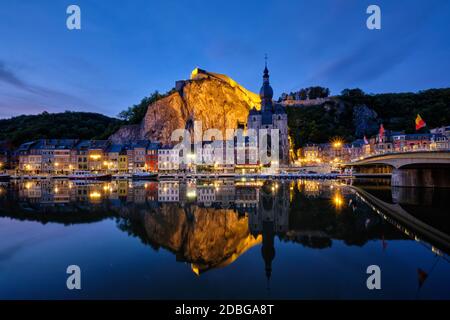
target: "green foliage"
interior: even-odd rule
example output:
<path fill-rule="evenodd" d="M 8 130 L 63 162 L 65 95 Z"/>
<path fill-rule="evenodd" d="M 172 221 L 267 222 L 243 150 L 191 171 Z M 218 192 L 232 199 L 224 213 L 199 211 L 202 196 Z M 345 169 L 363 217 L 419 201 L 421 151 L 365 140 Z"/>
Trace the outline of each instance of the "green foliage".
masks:
<path fill-rule="evenodd" d="M 328 106 L 326 111 L 324 105 L 317 105 L 319 106 L 297 107 L 287 107 L 288 119 L 288 124 L 290 131 L 290 135 L 293 140 L 295 150 L 296 149 L 308 143 L 320 143 L 329 142 L 333 137 L 338 136 L 343 138 L 347 141 L 352 140 L 354 130 L 352 124 L 351 110 L 341 110 L 335 106 Z"/>
<path fill-rule="evenodd" d="M 23 115 L 7 119 L 0 120 L 0 140 L 10 141 L 15 147 L 24 142 L 40 139 L 50 138 L 97 139 L 105 139 L 119 128 L 123 122 L 117 119 L 108 117 L 97 113 L 77 112 L 71 112 L 67 111 L 63 113 L 50 113 L 44 112 L 38 115 Z"/>
<path fill-rule="evenodd" d="M 299 90 L 299 91 L 287 93 L 282 93 L 279 99 L 278 98 L 278 102 L 289 100 L 305 100 L 310 99 L 325 98 L 329 96 L 331 91 L 327 88 L 322 87 L 318 86 L 311 86 L 313 87 L 303 88 Z"/>
<path fill-rule="evenodd" d="M 139 104 L 136 104 L 121 112 L 118 116 L 129 124 L 138 124 L 142 121 L 145 116 L 147 109 L 150 104 L 155 102 L 173 93 L 174 89 L 173 89 L 168 92 L 164 94 L 161 94 L 157 91 L 154 92 L 149 96 L 142 99 Z"/>
<path fill-rule="evenodd" d="M 433 128 L 450 124 L 450 88 L 432 89 L 420 91 L 416 93 L 402 93 L 368 94 L 348 96 L 340 96 L 350 106 L 358 104 L 365 104 L 374 110 L 378 115 L 379 121 L 384 124 L 384 128 L 392 130 L 404 130 L 408 133 L 415 132 L 415 121 L 417 114 L 420 114 L 427 124 L 427 128 Z"/>
<path fill-rule="evenodd" d="M 315 106 L 291 107 L 287 108 L 290 133 L 296 149 L 308 143 L 321 143 L 328 142 L 335 136 L 341 137 L 348 142 L 361 137 L 355 135 L 355 125 L 353 121 L 353 110 L 356 106 L 365 105 L 374 110 L 378 116 L 377 121 L 384 124 L 385 128 L 391 130 L 404 130 L 408 133 L 415 132 L 415 118 L 419 113 L 427 124 L 427 129 L 450 124 L 450 88 L 443 89 L 433 89 L 412 93 L 365 94 L 361 89 L 343 89 L 341 96 L 337 97 L 335 101 Z"/>

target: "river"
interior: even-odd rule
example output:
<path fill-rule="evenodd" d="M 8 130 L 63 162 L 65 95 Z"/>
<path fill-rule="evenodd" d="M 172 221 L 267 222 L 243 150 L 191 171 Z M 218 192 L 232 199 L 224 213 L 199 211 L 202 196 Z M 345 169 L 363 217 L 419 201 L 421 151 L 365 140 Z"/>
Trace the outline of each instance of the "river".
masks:
<path fill-rule="evenodd" d="M 414 225 L 403 224 L 392 213 L 380 211 L 366 198 L 372 196 L 401 209 L 444 235 L 450 235 L 450 217 L 448 210 L 449 189 L 391 188 L 388 181 L 382 179 L 338 181 L 299 180 L 293 181 L 239 180 L 134 182 L 120 181 L 92 183 L 57 180 L 13 182 L 0 184 L 0 299 L 450 299 L 450 261 L 447 243 L 429 238 L 416 229 Z M 68 290 L 66 269 L 73 264 L 81 269 L 81 290 Z M 369 290 L 367 286 L 367 268 L 372 265 L 380 266 L 381 289 Z"/>

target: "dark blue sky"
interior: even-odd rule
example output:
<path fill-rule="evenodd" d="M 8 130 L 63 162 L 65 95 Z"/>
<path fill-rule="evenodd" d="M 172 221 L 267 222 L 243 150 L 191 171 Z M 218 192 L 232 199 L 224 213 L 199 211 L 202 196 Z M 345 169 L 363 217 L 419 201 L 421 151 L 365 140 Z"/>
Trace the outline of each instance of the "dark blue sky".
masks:
<path fill-rule="evenodd" d="M 271 82 L 277 98 L 283 91 L 293 91 L 306 86 L 317 85 L 328 86 L 334 95 L 348 87 L 359 87 L 369 93 L 385 92 L 416 91 L 428 88 L 450 86 L 450 0 L 400 0 L 392 1 L 370 0 L 291 0 L 190 1 L 152 0 L 107 1 L 97 0 L 20 0 L 0 0 L 0 118 L 21 114 L 75 110 L 92 111 L 114 116 L 154 90 L 164 92 L 172 88 L 175 80 L 187 78 L 196 66 L 215 72 L 227 74 L 250 90 L 259 91 L 265 52 L 269 55 Z M 78 4 L 82 11 L 82 31 L 69 31 L 66 27 L 66 7 L 71 4 Z M 369 4 L 378 4 L 382 11 L 382 30 L 369 31 L 366 27 L 366 9 Z"/>

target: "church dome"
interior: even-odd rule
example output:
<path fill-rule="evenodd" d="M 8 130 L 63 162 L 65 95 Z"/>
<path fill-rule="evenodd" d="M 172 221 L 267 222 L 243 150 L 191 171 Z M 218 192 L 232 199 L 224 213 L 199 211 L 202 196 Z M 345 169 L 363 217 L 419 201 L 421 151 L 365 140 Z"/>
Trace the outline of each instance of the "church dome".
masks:
<path fill-rule="evenodd" d="M 260 96 L 261 100 L 265 99 L 270 100 L 272 100 L 273 96 L 273 90 L 269 83 L 270 82 L 264 82 L 260 90 Z"/>
<path fill-rule="evenodd" d="M 269 82 L 269 72 L 266 64 L 263 74 L 263 84 L 260 90 L 260 96 L 261 100 L 266 100 L 271 101 L 273 97 L 273 90 Z"/>

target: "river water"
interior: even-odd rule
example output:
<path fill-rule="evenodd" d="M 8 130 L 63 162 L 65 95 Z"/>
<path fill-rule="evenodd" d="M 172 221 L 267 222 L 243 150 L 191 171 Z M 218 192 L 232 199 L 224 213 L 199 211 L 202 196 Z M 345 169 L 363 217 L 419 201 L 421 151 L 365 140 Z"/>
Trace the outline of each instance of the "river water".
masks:
<path fill-rule="evenodd" d="M 141 182 L 121 181 L 93 183 L 53 180 L 1 183 L 0 188 L 0 299 L 300 299 L 450 299 L 450 260 L 447 244 L 428 239 L 410 225 L 401 224 L 393 215 L 376 209 L 364 196 L 368 194 L 403 210 L 443 234 L 450 235 L 450 216 L 448 212 L 449 190 L 417 189 L 392 189 L 387 180 L 333 181 L 302 180 L 294 181 L 217 180 Z M 66 281 L 69 276 L 66 272 L 69 265 L 77 265 L 81 271 L 81 290 L 67 290 Z M 380 268 L 380 289 L 369 290 L 367 268 L 373 264 Z"/>

